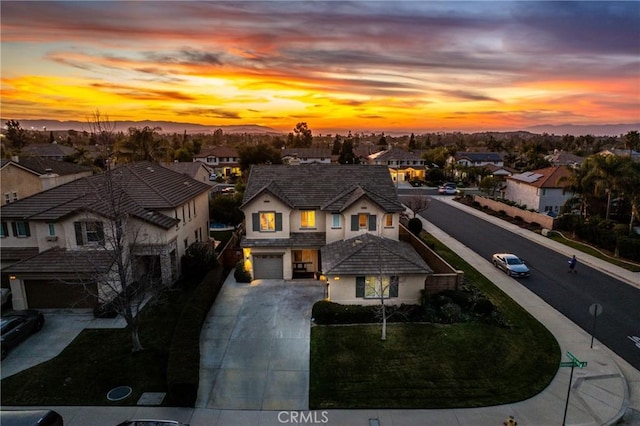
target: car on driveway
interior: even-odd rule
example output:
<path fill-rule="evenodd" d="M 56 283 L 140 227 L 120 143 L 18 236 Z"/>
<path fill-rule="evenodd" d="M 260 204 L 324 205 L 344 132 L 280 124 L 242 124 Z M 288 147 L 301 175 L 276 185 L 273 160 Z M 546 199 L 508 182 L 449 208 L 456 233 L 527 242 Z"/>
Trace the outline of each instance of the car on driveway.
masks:
<path fill-rule="evenodd" d="M 20 310 L 5 314 L 0 317 L 0 339 L 1 359 L 5 358 L 9 350 L 15 347 L 21 342 L 33 334 L 41 330 L 45 321 L 44 316 L 40 311 L 34 310 Z"/>
<path fill-rule="evenodd" d="M 453 195 L 457 194 L 458 190 L 457 189 L 457 185 L 454 183 L 445 183 L 438 188 L 438 192 L 439 194 L 448 195 Z"/>
<path fill-rule="evenodd" d="M 526 277 L 530 276 L 530 271 L 529 269 L 523 260 L 514 254 L 506 253 L 497 253 L 492 255 L 492 261 L 493 265 L 501 269 L 508 275 L 514 277 Z"/>

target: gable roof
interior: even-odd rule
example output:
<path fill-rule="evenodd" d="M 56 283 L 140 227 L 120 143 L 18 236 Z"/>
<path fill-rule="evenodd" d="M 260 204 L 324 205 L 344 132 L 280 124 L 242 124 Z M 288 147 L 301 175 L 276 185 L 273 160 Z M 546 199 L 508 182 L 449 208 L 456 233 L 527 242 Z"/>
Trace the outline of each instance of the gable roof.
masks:
<path fill-rule="evenodd" d="M 286 148 L 281 151 L 281 157 L 288 157 L 288 156 L 300 158 L 331 158 L 331 149 L 325 148 Z"/>
<path fill-rule="evenodd" d="M 376 275 L 429 274 L 433 272 L 427 264 L 408 243 L 380 237 L 368 233 L 347 240 L 334 242 L 321 248 L 322 270 L 324 274 L 340 275 Z"/>
<path fill-rule="evenodd" d="M 24 155 L 30 155 L 44 157 L 64 157 L 72 154 L 76 151 L 74 148 L 62 145 L 55 143 L 49 143 L 45 144 L 34 144 L 28 145 L 22 148 L 21 153 Z"/>
<path fill-rule="evenodd" d="M 37 175 L 42 175 L 46 174 L 50 171 L 61 176 L 66 175 L 75 174 L 92 171 L 89 167 L 82 166 L 77 164 L 64 161 L 53 160 L 53 159 L 34 156 L 32 157 L 22 157 L 17 161 L 10 160 L 4 161 L 3 159 L 1 167 L 4 167 L 11 164 L 20 167 Z"/>
<path fill-rule="evenodd" d="M 239 157 L 237 150 L 234 148 L 226 146 L 215 146 L 211 147 L 206 147 L 202 149 L 200 153 L 196 156 L 197 158 L 210 157 L 211 156 L 220 158 L 221 157 Z"/>
<path fill-rule="evenodd" d="M 0 207 L 3 217 L 23 220 L 56 221 L 73 214 L 88 211 L 108 217 L 114 206 L 107 201 L 110 195 L 117 197 L 118 209 L 126 212 L 145 221 L 167 229 L 179 222 L 178 220 L 158 212 L 158 210 L 168 210 L 179 206 L 198 195 L 209 190 L 211 186 L 148 161 L 120 166 L 110 171 L 111 179 L 102 174 L 82 178 Z M 113 191 L 109 191 L 109 184 L 113 186 Z"/>
<path fill-rule="evenodd" d="M 568 182 L 562 183 L 559 182 L 561 178 L 570 176 L 571 172 L 566 166 L 554 166 L 517 174 L 507 177 L 508 180 L 515 180 L 528 185 L 539 188 L 563 188 L 568 186 Z"/>
<path fill-rule="evenodd" d="M 403 150 L 399 148 L 393 147 L 392 149 L 380 151 L 369 155 L 368 158 L 371 160 L 383 161 L 396 160 L 412 160 L 417 161 L 422 159 L 420 155 L 416 153 Z"/>
<path fill-rule="evenodd" d="M 454 154 L 455 161 L 458 161 L 464 159 L 466 159 L 473 163 L 482 162 L 499 162 L 503 160 L 499 153 L 495 152 L 458 152 Z"/>
<path fill-rule="evenodd" d="M 330 211 L 341 211 L 351 203 L 363 196 L 367 196 L 387 212 L 404 211 L 404 207 L 399 201 L 392 181 L 386 165 L 350 165 L 328 164 L 321 165 L 307 164 L 301 165 L 255 165 L 251 168 L 247 185 L 244 195 L 243 206 L 248 203 L 264 191 L 269 191 L 292 208 L 317 208 Z"/>
<path fill-rule="evenodd" d="M 176 172 L 181 173 L 190 177 L 195 178 L 202 167 L 209 175 L 212 172 L 211 168 L 204 163 L 199 161 L 194 161 L 192 162 L 173 162 L 160 164 L 163 166 L 171 170 Z"/>

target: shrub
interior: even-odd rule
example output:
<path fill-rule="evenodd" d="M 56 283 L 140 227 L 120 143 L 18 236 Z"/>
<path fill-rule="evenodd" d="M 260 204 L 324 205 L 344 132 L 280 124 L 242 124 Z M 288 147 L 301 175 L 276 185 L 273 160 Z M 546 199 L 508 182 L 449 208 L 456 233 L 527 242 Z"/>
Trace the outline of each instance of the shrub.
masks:
<path fill-rule="evenodd" d="M 181 259 L 182 271 L 183 275 L 187 280 L 197 282 L 203 279 L 207 272 L 216 267 L 218 263 L 213 245 L 208 243 L 193 243 L 186 251 Z"/>
<path fill-rule="evenodd" d="M 197 285 L 176 324 L 169 352 L 169 358 L 167 362 L 167 378 L 168 400 L 173 406 L 193 407 L 196 401 L 199 383 L 200 352 L 199 347 L 201 328 L 212 305 L 223 284 L 223 267 L 218 267 L 208 273 L 202 281 Z"/>
<path fill-rule="evenodd" d="M 250 273 L 246 269 L 244 265 L 244 260 L 240 260 L 236 265 L 234 273 L 234 277 L 238 283 L 248 283 L 252 281 L 252 277 Z"/>
<path fill-rule="evenodd" d="M 461 321 L 463 317 L 462 314 L 462 309 L 457 304 L 453 303 L 447 303 L 440 308 L 440 313 L 444 322 L 449 324 Z"/>
<path fill-rule="evenodd" d="M 423 228 L 422 222 L 419 218 L 415 218 L 415 217 L 410 219 L 408 223 L 408 227 L 409 231 L 413 233 L 414 235 L 419 236 L 419 235 Z"/>

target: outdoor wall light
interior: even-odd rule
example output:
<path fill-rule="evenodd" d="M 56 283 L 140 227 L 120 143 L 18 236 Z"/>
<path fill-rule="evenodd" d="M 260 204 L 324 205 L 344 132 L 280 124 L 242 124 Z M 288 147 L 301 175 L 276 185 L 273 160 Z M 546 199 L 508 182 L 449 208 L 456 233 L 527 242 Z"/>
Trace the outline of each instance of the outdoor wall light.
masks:
<path fill-rule="evenodd" d="M 14 275 L 9 275 L 9 279 L 11 280 L 15 280 L 16 278 L 16 276 Z"/>
<path fill-rule="evenodd" d="M 335 276 L 334 279 L 336 281 L 340 280 L 340 277 L 339 276 Z"/>

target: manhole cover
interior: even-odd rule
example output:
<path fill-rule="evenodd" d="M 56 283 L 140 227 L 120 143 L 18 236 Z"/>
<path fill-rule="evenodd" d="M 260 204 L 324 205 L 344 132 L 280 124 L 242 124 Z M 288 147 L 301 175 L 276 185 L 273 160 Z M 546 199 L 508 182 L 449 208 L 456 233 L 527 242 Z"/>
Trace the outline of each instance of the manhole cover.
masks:
<path fill-rule="evenodd" d="M 132 388 L 128 386 L 120 386 L 115 388 L 114 388 L 108 392 L 107 397 L 108 401 L 119 401 L 124 399 L 128 397 L 132 392 Z"/>

